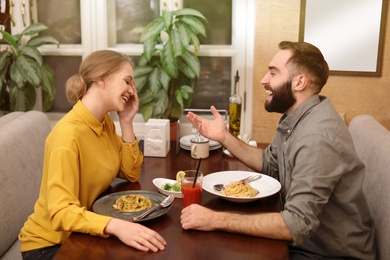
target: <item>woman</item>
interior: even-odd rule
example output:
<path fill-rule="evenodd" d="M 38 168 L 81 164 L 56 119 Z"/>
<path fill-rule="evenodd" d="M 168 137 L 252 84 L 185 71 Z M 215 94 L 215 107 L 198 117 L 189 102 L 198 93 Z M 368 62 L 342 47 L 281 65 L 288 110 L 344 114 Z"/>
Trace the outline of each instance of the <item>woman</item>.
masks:
<path fill-rule="evenodd" d="M 126 56 L 113 51 L 104 50 L 93 53 L 82 62 L 78 75 L 71 76 L 66 83 L 66 92 L 68 100 L 75 106 L 55 126 L 47 138 L 45 148 L 43 175 L 39 197 L 34 208 L 34 213 L 30 215 L 20 233 L 19 237 L 23 259 L 47 259 L 52 257 L 71 232 L 79 232 L 106 237 L 113 235 L 117 236 L 123 243 L 143 251 L 153 251 L 164 250 L 166 242 L 158 233 L 144 226 L 119 219 L 96 214 L 88 210 L 99 195 L 108 188 L 116 176 L 135 182 L 139 179 L 140 175 L 143 156 L 139 149 L 132 122 L 138 109 L 139 101 L 133 79 L 133 71 L 130 59 Z M 117 111 L 122 133 L 122 138 L 116 134 L 114 124 L 109 115 L 109 111 Z"/>

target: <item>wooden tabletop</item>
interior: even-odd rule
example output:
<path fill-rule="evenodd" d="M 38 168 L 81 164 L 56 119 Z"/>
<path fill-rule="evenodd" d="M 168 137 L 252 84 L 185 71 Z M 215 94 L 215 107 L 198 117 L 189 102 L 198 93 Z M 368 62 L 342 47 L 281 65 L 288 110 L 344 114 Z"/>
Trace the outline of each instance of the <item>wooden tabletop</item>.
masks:
<path fill-rule="evenodd" d="M 115 237 L 110 237 L 106 239 L 85 234 L 77 233 L 72 233 L 59 250 L 55 259 L 164 259 L 270 259 L 288 259 L 288 247 L 285 241 L 268 239 L 219 231 L 206 232 L 182 229 L 180 222 L 180 215 L 183 207 L 181 199 L 176 198 L 168 212 L 157 218 L 140 223 L 156 231 L 164 237 L 167 242 L 166 250 L 155 253 L 139 251 L 124 244 Z M 175 179 L 178 170 L 196 169 L 198 160 L 192 159 L 189 151 L 182 150 L 176 155 L 175 144 L 171 142 L 171 150 L 167 157 L 161 158 L 145 157 L 140 180 L 136 183 L 122 182 L 112 186 L 105 194 L 125 190 L 139 190 L 158 191 L 151 181 L 155 178 L 161 177 Z M 241 203 L 229 202 L 207 192 L 202 191 L 202 205 L 215 210 L 233 211 L 247 213 L 280 211 L 280 203 L 278 194 L 249 203 Z M 224 156 L 221 149 L 210 151 L 210 157 L 203 160 L 200 169 L 204 175 L 215 172 L 227 170 L 251 170 L 234 158 Z M 141 142 L 139 146 L 143 147 Z"/>

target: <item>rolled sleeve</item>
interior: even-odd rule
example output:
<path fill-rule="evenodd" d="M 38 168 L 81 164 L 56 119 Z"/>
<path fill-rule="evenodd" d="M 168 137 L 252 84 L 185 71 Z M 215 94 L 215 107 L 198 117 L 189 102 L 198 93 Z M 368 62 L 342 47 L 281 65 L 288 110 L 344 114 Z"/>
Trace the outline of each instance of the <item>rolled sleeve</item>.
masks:
<path fill-rule="evenodd" d="M 293 171 L 289 175 L 294 177 L 286 180 L 286 201 L 282 216 L 292 235 L 294 244 L 299 245 L 309 238 L 316 231 L 320 224 L 319 217 L 327 204 L 334 190 L 342 175 L 347 172 L 345 166 L 340 160 L 341 157 L 340 152 L 334 144 L 323 136 L 310 135 L 302 138 L 300 146 L 291 147 L 292 149 L 288 151 L 289 156 L 285 167 L 287 171 Z"/>
<path fill-rule="evenodd" d="M 121 157 L 122 157 L 121 162 L 121 170 L 119 174 L 119 177 L 126 179 L 132 182 L 135 182 L 139 180 L 141 172 L 141 168 L 143 161 L 143 153 L 140 151 L 138 143 L 138 139 L 136 137 L 136 139 L 133 143 L 126 144 L 122 142 Z"/>

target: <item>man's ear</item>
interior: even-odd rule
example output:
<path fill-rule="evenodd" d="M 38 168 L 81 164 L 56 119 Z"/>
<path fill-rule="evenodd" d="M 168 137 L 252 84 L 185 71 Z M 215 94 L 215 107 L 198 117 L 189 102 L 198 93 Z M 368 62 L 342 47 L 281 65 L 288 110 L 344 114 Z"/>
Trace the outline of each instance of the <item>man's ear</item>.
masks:
<path fill-rule="evenodd" d="M 293 90 L 297 91 L 301 91 L 305 89 L 307 87 L 308 79 L 305 74 L 300 74 L 296 76 L 293 81 Z"/>

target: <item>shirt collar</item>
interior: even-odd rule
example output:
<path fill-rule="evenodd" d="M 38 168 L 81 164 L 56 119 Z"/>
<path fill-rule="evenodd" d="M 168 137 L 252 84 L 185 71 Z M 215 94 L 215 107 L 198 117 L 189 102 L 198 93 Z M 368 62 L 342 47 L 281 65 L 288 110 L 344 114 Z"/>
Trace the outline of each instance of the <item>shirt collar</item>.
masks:
<path fill-rule="evenodd" d="M 292 131 L 292 130 L 300 120 L 303 117 L 308 113 L 311 108 L 317 105 L 327 98 L 325 97 L 317 94 L 310 97 L 294 110 L 291 114 L 282 116 L 279 122 L 278 130 L 282 131 L 283 132 L 287 132 L 289 135 Z"/>
<path fill-rule="evenodd" d="M 104 120 L 103 123 L 99 122 L 81 101 L 79 100 L 73 107 L 74 112 L 80 116 L 80 117 L 85 123 L 87 125 L 98 135 L 100 135 L 102 133 L 104 125 Z"/>

